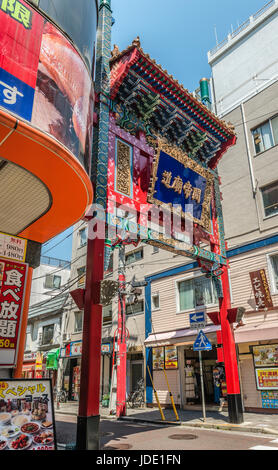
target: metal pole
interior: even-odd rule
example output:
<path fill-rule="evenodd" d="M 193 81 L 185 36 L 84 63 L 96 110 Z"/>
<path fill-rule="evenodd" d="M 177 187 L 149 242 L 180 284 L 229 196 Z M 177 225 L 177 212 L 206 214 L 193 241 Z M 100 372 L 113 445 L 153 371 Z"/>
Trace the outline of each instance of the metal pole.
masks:
<path fill-rule="evenodd" d="M 201 388 L 202 401 L 203 419 L 204 423 L 206 420 L 206 416 L 205 401 L 204 384 L 203 375 L 203 371 L 202 354 L 200 350 L 199 351 L 199 356 L 200 370 Z"/>

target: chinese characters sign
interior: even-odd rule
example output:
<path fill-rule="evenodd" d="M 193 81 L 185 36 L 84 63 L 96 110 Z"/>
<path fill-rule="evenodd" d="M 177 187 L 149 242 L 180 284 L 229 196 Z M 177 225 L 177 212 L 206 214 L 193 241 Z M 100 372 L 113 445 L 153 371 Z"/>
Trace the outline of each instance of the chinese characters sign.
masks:
<path fill-rule="evenodd" d="M 153 167 L 152 181 L 149 193 L 149 202 L 164 206 L 170 205 L 174 207 L 181 207 L 182 214 L 188 217 L 211 233 L 211 218 L 210 213 L 213 188 L 213 177 L 211 173 L 178 149 L 170 146 L 161 140 L 158 146 L 158 152 Z"/>
<path fill-rule="evenodd" d="M 264 369 L 255 369 L 256 378 L 257 382 L 257 386 L 258 390 L 278 390 L 278 368 L 268 368 Z"/>
<path fill-rule="evenodd" d="M 255 298 L 256 306 L 258 310 L 265 309 L 273 307 L 273 305 L 269 287 L 264 268 L 260 270 L 255 272 L 250 272 L 250 276 L 253 290 Z"/>
<path fill-rule="evenodd" d="M 25 261 L 27 245 L 27 240 L 14 236 L 3 233 L 0 233 L 0 256 L 5 258 L 12 259 L 16 261 Z"/>
<path fill-rule="evenodd" d="M 20 379 L 4 379 L 0 381 L 0 450 L 56 450 L 56 439 L 53 400 L 52 395 L 51 380 L 47 379 L 40 380 Z"/>
<path fill-rule="evenodd" d="M 14 366 L 16 362 L 17 345 L 19 337 L 22 311 L 24 302 L 25 286 L 27 274 L 27 264 L 4 260 L 0 258 L 0 365 L 5 366 Z"/>
<path fill-rule="evenodd" d="M 62 358 L 74 356 L 81 356 L 82 354 L 82 341 L 76 341 L 70 343 L 65 347 L 60 349 L 60 357 Z"/>

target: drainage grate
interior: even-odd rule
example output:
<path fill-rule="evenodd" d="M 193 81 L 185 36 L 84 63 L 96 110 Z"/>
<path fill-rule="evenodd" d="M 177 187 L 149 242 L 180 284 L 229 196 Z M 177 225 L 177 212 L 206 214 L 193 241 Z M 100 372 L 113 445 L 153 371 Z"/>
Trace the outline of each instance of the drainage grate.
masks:
<path fill-rule="evenodd" d="M 169 439 L 178 440 L 190 440 L 197 439 L 198 437 L 198 436 L 191 434 L 175 434 L 170 436 L 169 435 Z"/>
<path fill-rule="evenodd" d="M 132 448 L 132 446 L 128 444 L 111 444 L 113 445 L 108 445 L 103 447 L 102 450 L 128 450 Z"/>

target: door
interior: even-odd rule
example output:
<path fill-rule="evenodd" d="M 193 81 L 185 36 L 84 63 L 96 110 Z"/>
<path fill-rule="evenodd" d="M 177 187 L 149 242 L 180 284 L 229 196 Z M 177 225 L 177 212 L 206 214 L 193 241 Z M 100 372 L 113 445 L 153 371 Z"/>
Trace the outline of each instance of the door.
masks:
<path fill-rule="evenodd" d="M 131 362 L 131 386 L 133 392 L 137 387 L 138 381 L 143 378 L 143 361 L 133 361 L 135 362 Z"/>

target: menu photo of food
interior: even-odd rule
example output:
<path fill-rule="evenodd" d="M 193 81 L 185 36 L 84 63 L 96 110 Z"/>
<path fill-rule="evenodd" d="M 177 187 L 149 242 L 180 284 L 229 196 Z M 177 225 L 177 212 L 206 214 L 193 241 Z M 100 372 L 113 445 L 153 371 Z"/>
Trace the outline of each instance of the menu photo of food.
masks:
<path fill-rule="evenodd" d="M 47 379 L 5 379 L 0 381 L 0 450 L 56 450 L 56 440 L 54 414 L 52 396 L 51 381 Z"/>
<path fill-rule="evenodd" d="M 276 344 L 271 345 L 254 346 L 253 349 L 253 354 L 255 367 L 268 367 L 278 366 L 278 345 Z"/>
<path fill-rule="evenodd" d="M 177 350 L 176 346 L 166 346 L 165 349 L 165 369 L 177 369 L 178 367 L 178 363 Z"/>
<path fill-rule="evenodd" d="M 153 370 L 163 370 L 164 368 L 164 347 L 158 347 L 152 349 L 153 366 Z"/>

